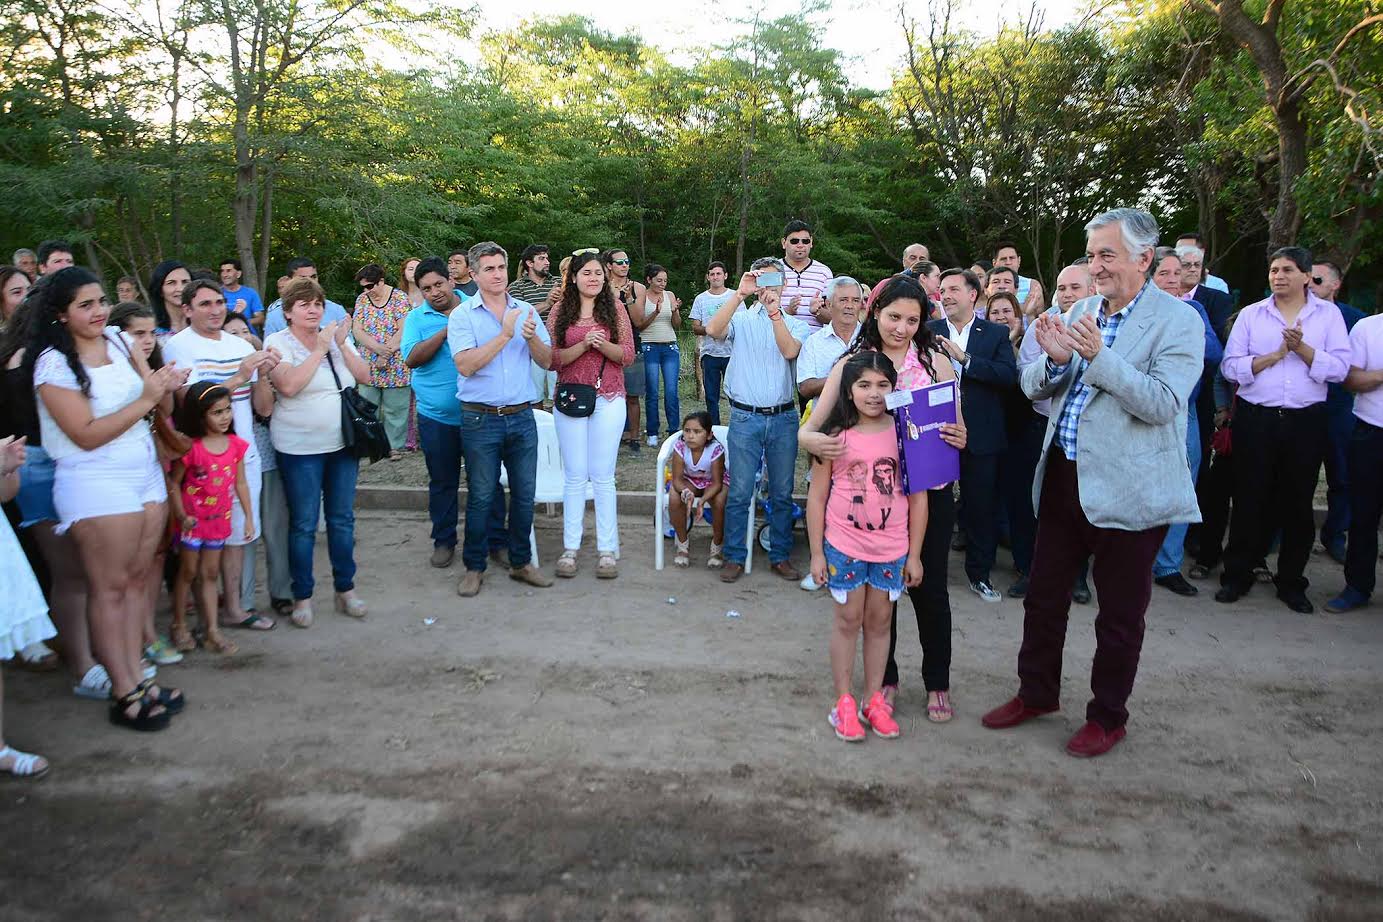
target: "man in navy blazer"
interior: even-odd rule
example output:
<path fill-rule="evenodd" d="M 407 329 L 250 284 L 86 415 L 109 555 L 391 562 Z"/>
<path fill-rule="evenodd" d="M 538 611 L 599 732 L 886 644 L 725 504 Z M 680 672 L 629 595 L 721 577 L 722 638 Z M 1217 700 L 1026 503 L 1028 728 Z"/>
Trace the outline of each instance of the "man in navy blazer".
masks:
<path fill-rule="evenodd" d="M 976 316 L 975 310 L 981 288 L 978 278 L 968 270 L 950 269 L 941 275 L 941 300 L 945 318 L 927 323 L 951 361 L 960 381 L 961 404 L 966 423 L 968 443 L 961 456 L 960 486 L 963 506 L 961 518 L 966 540 L 965 569 L 970 588 L 986 602 L 999 602 L 1002 597 L 993 587 L 989 578 L 996 554 L 999 487 L 999 458 L 1007 446 L 1004 402 L 1006 393 L 1018 387 L 1017 363 L 1007 327 L 990 323 Z"/>
<path fill-rule="evenodd" d="M 1174 250 L 1182 262 L 1182 300 L 1198 302 L 1205 310 L 1211 326 L 1222 346 L 1227 343 L 1229 318 L 1233 311 L 1233 300 L 1230 294 L 1206 284 L 1207 274 L 1204 266 L 1205 252 L 1200 246 L 1180 241 Z M 1216 409 L 1213 396 L 1215 371 L 1219 366 L 1215 363 L 1204 371 L 1199 388 L 1196 406 L 1196 419 L 1202 455 L 1198 460 L 1197 496 L 1201 497 L 1201 483 L 1209 484 L 1207 475 L 1210 461 L 1214 417 Z M 1185 234 L 1179 241 L 1187 239 Z"/>

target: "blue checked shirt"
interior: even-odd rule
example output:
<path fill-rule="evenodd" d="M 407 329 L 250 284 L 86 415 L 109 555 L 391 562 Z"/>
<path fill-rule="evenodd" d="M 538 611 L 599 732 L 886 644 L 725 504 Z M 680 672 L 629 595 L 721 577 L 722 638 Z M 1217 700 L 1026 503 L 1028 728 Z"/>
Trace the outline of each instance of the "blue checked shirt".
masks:
<path fill-rule="evenodd" d="M 1074 378 L 1057 424 L 1055 439 L 1069 460 L 1075 461 L 1077 457 L 1077 434 L 1080 417 L 1094 390 L 1083 381 L 1083 373 L 1089 362 L 1075 352 L 1071 360 L 1075 363 Z M 1106 301 L 1102 301 L 1101 306 L 1095 313 L 1096 322 L 1102 334 L 1103 348 L 1111 348 L 1121 327 L 1141 299 L 1151 283 L 1146 283 L 1131 302 L 1112 316 L 1106 316 L 1103 308 Z M 1054 378 L 1066 373 L 1070 365 L 1058 365 L 1047 359 L 1047 370 L 1049 378 Z"/>

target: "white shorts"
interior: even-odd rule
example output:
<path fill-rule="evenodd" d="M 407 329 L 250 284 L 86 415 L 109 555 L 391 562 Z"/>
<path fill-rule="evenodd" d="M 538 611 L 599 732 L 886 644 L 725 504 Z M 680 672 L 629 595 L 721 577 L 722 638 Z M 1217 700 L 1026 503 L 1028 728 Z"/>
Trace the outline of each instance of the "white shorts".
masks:
<path fill-rule="evenodd" d="M 262 489 L 262 463 L 257 454 L 253 456 L 247 454 L 243 462 L 253 515 L 255 529 L 254 536 L 248 541 L 244 539 L 244 511 L 233 491 L 233 502 L 231 524 L 231 533 L 226 542 L 227 546 L 238 547 L 250 544 L 259 538 L 262 533 L 262 524 L 260 518 L 260 497 Z"/>
<path fill-rule="evenodd" d="M 53 491 L 53 502 L 59 517 L 57 533 L 64 533 L 73 524 L 84 519 L 141 512 L 147 504 L 167 502 L 166 481 L 151 438 L 140 442 L 121 444 L 116 451 L 88 453 L 63 458 L 57 461 Z"/>

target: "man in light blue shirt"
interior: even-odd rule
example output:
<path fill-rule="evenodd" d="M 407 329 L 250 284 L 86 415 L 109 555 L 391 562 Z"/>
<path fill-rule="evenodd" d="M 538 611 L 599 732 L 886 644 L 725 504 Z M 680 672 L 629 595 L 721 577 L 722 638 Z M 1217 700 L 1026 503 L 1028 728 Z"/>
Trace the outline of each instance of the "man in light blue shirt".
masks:
<path fill-rule="evenodd" d="M 255 290 L 241 284 L 243 274 L 242 265 L 239 259 L 233 258 L 221 261 L 219 272 L 223 293 L 229 310 L 240 314 L 253 325 L 258 325 L 254 318 L 264 310 L 261 298 Z"/>
<path fill-rule="evenodd" d="M 785 579 L 800 581 L 803 575 L 788 561 L 792 540 L 792 491 L 797 451 L 797 418 L 793 364 L 811 331 L 807 323 L 780 310 L 781 285 L 760 287 L 757 278 L 772 271 L 782 280 L 783 262 L 767 257 L 754 262 L 736 290 L 705 324 L 707 334 L 717 341 L 729 341 L 731 351 L 725 382 L 731 408 L 728 445 L 731 478 L 726 508 L 725 565 L 721 572 L 722 582 L 734 582 L 742 575 L 748 552 L 747 515 L 762 464 L 767 466 L 770 503 L 770 560 L 773 571 Z M 753 306 L 739 310 L 745 297 L 757 297 Z"/>
<path fill-rule="evenodd" d="M 448 320 L 447 347 L 459 375 L 457 394 L 461 407 L 462 448 L 465 460 L 468 494 L 463 550 L 464 573 L 457 588 L 463 598 L 479 594 L 486 566 L 487 524 L 494 498 L 501 463 L 507 473 L 511 498 L 509 521 L 510 578 L 544 589 L 553 582 L 532 563 L 529 536 L 532 527 L 536 478 L 538 435 L 531 404 L 539 397 L 530 372 L 530 362 L 549 369 L 552 355 L 548 332 L 533 306 L 513 298 L 507 291 L 508 275 L 507 252 L 497 244 L 489 241 L 474 245 L 467 254 L 468 265 L 480 292 L 451 311 Z"/>
<path fill-rule="evenodd" d="M 263 331 L 265 337 L 271 334 L 288 328 L 283 312 L 281 300 L 275 300 L 269 307 L 266 313 Z M 318 274 L 316 266 L 310 259 L 299 257 L 290 261 L 287 266 L 287 275 L 291 278 L 309 278 L 318 282 Z M 341 322 L 349 326 L 351 322 L 349 314 L 343 306 L 329 299 L 324 302 L 324 310 L 320 325 L 324 327 L 331 322 Z"/>

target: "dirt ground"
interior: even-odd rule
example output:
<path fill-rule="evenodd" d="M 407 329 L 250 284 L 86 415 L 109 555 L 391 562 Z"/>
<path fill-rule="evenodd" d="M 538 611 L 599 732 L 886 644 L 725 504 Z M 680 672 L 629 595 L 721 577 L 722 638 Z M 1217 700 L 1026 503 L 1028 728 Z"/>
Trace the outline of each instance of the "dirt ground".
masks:
<path fill-rule="evenodd" d="M 201 653 L 164 672 L 192 701 L 170 731 L 144 736 L 109 727 L 103 706 L 73 699 L 60 676 L 6 672 L 6 736 L 13 744 L 48 754 L 55 770 L 40 784 L 0 783 L 0 919 L 10 922 L 73 920 L 515 920 L 519 919 L 798 920 L 1375 920 L 1383 918 L 1383 678 L 1383 610 L 1376 606 L 1356 616 L 1292 615 L 1263 586 L 1234 608 L 1155 590 L 1128 740 L 1100 760 L 1072 760 L 1061 748 L 1084 716 L 1095 607 L 1076 607 L 1072 619 L 1063 712 L 1009 732 L 983 730 L 978 715 L 1012 694 L 1022 609 L 1014 600 L 987 607 L 961 587 L 952 556 L 957 720 L 943 727 L 926 722 L 916 630 L 903 603 L 901 740 L 839 744 L 824 719 L 831 700 L 826 654 L 829 601 L 785 584 L 763 568 L 728 588 L 703 569 L 654 573 L 645 524 L 628 519 L 620 580 L 597 583 L 589 556 L 579 577 L 549 590 L 530 590 L 492 570 L 479 599 L 456 597 L 457 569 L 430 569 L 424 516 L 362 512 L 358 529 L 359 586 L 373 610 L 363 623 L 329 613 L 329 587 L 319 584 L 319 617 L 313 629 L 237 635 L 243 652 L 226 660 Z M 1338 570 L 1317 556 L 1310 571 L 1317 605 L 1339 586 Z M 542 520 L 538 536 L 549 569 L 560 541 L 556 520 Z M 705 532 L 692 549 L 704 561 Z"/>

